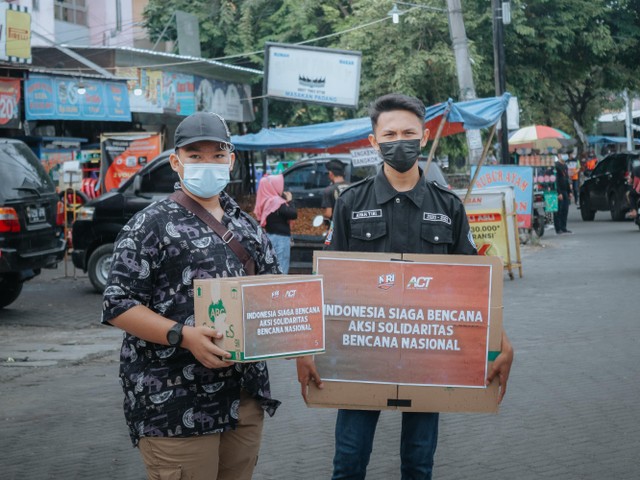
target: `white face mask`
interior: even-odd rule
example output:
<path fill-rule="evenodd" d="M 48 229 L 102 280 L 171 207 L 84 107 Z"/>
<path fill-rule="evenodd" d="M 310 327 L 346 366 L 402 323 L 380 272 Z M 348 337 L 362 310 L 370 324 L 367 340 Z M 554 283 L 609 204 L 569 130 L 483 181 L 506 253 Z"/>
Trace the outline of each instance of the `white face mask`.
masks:
<path fill-rule="evenodd" d="M 183 185 L 190 192 L 198 197 L 207 199 L 219 194 L 227 185 L 230 180 L 230 163 L 220 164 L 198 163 L 194 164 L 188 163 L 184 165 L 178 156 L 179 163 L 183 166 L 184 172 L 184 178 L 181 178 Z"/>

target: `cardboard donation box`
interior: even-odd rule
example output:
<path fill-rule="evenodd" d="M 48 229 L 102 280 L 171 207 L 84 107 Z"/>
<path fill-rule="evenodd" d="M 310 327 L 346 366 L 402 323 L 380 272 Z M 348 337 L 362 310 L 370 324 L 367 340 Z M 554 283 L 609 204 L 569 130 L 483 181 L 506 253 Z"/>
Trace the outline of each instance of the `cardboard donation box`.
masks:
<path fill-rule="evenodd" d="M 315 271 L 323 276 L 326 325 L 326 353 L 314 360 L 324 384 L 322 391 L 311 385 L 309 392 L 309 406 L 354 409 L 396 409 L 404 411 L 443 412 L 497 412 L 498 380 L 486 388 L 485 380 L 492 362 L 500 351 L 502 330 L 502 262 L 500 258 L 486 256 L 391 254 L 340 252 L 314 252 Z"/>
<path fill-rule="evenodd" d="M 238 362 L 251 362 L 279 357 L 291 357 L 325 352 L 325 338 L 323 304 L 323 279 L 319 276 L 297 275 L 262 275 L 256 276 L 194 280 L 195 324 L 212 327 L 224 334 L 223 339 L 215 341 L 217 345 L 231 353 L 231 360 Z"/>

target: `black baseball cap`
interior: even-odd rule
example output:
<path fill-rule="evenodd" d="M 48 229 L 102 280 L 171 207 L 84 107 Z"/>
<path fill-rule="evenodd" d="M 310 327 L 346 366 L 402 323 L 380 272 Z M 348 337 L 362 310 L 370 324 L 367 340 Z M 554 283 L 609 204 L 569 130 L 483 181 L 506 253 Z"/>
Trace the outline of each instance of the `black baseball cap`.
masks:
<path fill-rule="evenodd" d="M 210 141 L 222 143 L 231 144 L 231 135 L 226 123 L 220 115 L 208 112 L 198 112 L 187 117 L 179 124 L 175 132 L 174 139 L 175 148 L 179 148 L 200 141 Z"/>

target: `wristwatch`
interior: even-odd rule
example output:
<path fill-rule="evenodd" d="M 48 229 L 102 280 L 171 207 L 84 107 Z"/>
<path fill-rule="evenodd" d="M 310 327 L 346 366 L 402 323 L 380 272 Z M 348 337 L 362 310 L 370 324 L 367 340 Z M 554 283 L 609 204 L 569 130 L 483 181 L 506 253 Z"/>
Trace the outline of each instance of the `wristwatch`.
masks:
<path fill-rule="evenodd" d="M 178 322 L 168 330 L 166 337 L 169 345 L 175 347 L 180 346 L 183 338 L 182 331 L 184 324 Z"/>

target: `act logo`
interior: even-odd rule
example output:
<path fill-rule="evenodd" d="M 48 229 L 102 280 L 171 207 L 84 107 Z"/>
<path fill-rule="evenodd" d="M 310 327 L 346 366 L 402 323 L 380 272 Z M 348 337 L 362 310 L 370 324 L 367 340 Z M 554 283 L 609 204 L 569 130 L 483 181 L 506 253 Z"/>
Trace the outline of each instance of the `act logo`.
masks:
<path fill-rule="evenodd" d="M 423 277 L 413 276 L 407 284 L 406 289 L 417 289 L 424 290 L 428 289 L 430 282 L 434 277 Z"/>
<path fill-rule="evenodd" d="M 377 287 L 384 290 L 387 290 L 395 285 L 395 275 L 396 274 L 392 273 L 391 274 L 387 274 L 379 275 L 378 278 L 378 283 Z"/>

